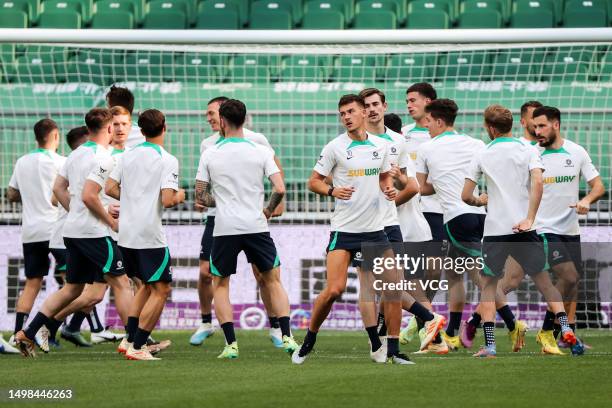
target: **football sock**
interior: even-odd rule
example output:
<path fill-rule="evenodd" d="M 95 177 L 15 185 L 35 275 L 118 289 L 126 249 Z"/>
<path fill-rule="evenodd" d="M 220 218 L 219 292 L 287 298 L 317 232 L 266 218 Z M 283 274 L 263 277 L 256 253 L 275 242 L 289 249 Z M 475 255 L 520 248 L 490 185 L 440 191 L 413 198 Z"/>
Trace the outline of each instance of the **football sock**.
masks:
<path fill-rule="evenodd" d="M 25 335 L 31 340 L 35 340 L 35 335 L 42 326 L 47 324 L 48 320 L 47 316 L 40 312 L 38 312 L 24 331 Z"/>
<path fill-rule="evenodd" d="M 425 321 L 425 322 L 430 321 L 434 319 L 434 315 L 426 308 L 418 302 L 414 302 L 412 306 L 410 307 L 409 312 Z"/>
<path fill-rule="evenodd" d="M 313 348 L 316 341 L 316 339 L 317 333 L 308 330 L 304 339 L 304 341 L 299 351 L 298 356 L 303 357 L 312 351 Z"/>
<path fill-rule="evenodd" d="M 93 333 L 97 333 L 101 332 L 105 329 L 104 328 L 101 323 L 97 312 L 96 306 L 95 305 L 89 315 L 87 315 L 87 320 L 90 327 L 91 332 Z"/>
<path fill-rule="evenodd" d="M 387 357 L 391 357 L 399 354 L 399 339 L 396 337 L 388 337 L 387 340 Z"/>
<path fill-rule="evenodd" d="M 414 318 L 416 319 L 417 327 L 418 331 L 425 327 L 424 326 L 425 322 L 421 319 L 415 316 Z"/>
<path fill-rule="evenodd" d="M 486 322 L 483 324 L 483 328 L 485 336 L 485 342 L 486 346 L 495 346 L 495 336 L 494 329 L 495 331 L 494 322 Z"/>
<path fill-rule="evenodd" d="M 548 310 L 547 309 L 542 326 L 542 330 L 549 331 L 554 329 L 554 325 L 555 315 L 552 311 Z"/>
<path fill-rule="evenodd" d="M 554 323 L 553 336 L 554 334 L 555 339 L 559 337 L 558 336 L 561 331 L 561 325 L 557 323 Z"/>
<path fill-rule="evenodd" d="M 236 341 L 234 326 L 233 322 L 227 322 L 223 324 L 222 323 L 221 327 L 224 333 L 226 344 L 231 344 Z"/>
<path fill-rule="evenodd" d="M 140 328 L 137 328 L 134 338 L 134 342 L 133 345 L 134 349 L 139 350 L 140 350 L 142 346 L 146 344 L 148 338 L 151 332 L 149 331 L 144 330 Z"/>
<path fill-rule="evenodd" d="M 448 325 L 446 330 L 446 334 L 451 337 L 454 337 L 456 332 L 459 328 L 461 322 L 462 312 L 450 312 L 450 316 Z"/>
<path fill-rule="evenodd" d="M 279 321 L 278 317 L 272 316 L 268 318 L 270 319 L 269 320 L 270 328 L 274 328 L 276 329 L 280 328 Z"/>
<path fill-rule="evenodd" d="M 432 343 L 436 344 L 440 344 L 442 341 L 442 339 L 440 333 L 438 332 L 432 341 Z"/>
<path fill-rule="evenodd" d="M 371 327 L 366 327 L 366 331 L 370 340 L 371 346 L 371 351 L 374 352 L 378 350 L 382 345 L 382 344 L 379 338 L 377 330 L 377 326 L 369 326 Z"/>
<path fill-rule="evenodd" d="M 136 340 L 134 340 L 136 332 L 138 328 L 139 322 L 139 318 L 137 317 L 132 316 L 128 316 L 127 329 L 127 342 L 132 343 Z"/>
<path fill-rule="evenodd" d="M 467 322 L 469 324 L 477 328 L 480 325 L 481 321 L 482 318 L 480 314 L 476 312 L 475 311 Z"/>
<path fill-rule="evenodd" d="M 201 314 L 202 323 L 211 323 L 212 321 L 212 314 L 210 313 L 206 314 Z"/>
<path fill-rule="evenodd" d="M 571 330 L 567 317 L 566 313 L 564 312 L 560 312 L 556 314 L 557 321 L 558 319 L 559 323 L 560 327 L 561 325 L 561 331 L 564 332 L 570 330 Z"/>
<path fill-rule="evenodd" d="M 52 340 L 56 340 L 56 335 L 59 328 L 62 324 L 63 322 L 57 320 L 53 318 L 49 318 L 47 323 L 47 327 L 49 331 L 49 339 Z"/>
<path fill-rule="evenodd" d="M 14 333 L 16 333 L 22 330 L 24 324 L 27 320 L 29 315 L 28 313 L 17 312 L 16 315 L 15 322 L 15 326 Z"/>
<path fill-rule="evenodd" d="M 509 331 L 513 331 L 515 328 L 515 317 L 508 305 L 506 305 L 497 310 L 497 312 L 504 321 Z"/>
<path fill-rule="evenodd" d="M 576 332 L 576 323 L 570 323 L 569 325 L 571 329 L 575 332 Z"/>
<path fill-rule="evenodd" d="M 80 332 L 81 326 L 84 320 L 87 318 L 88 314 L 85 313 L 81 311 L 79 311 L 74 313 L 72 318 L 68 325 L 67 329 L 72 332 Z"/>
<path fill-rule="evenodd" d="M 278 318 L 278 322 L 281 330 L 282 336 L 286 336 L 291 337 L 290 324 L 290 317 L 288 316 L 283 316 Z"/>
<path fill-rule="evenodd" d="M 379 327 L 378 331 L 378 335 L 381 336 L 386 336 L 387 334 L 387 327 L 385 322 L 385 318 L 383 313 L 379 313 L 378 316 L 378 321 L 377 326 Z"/>

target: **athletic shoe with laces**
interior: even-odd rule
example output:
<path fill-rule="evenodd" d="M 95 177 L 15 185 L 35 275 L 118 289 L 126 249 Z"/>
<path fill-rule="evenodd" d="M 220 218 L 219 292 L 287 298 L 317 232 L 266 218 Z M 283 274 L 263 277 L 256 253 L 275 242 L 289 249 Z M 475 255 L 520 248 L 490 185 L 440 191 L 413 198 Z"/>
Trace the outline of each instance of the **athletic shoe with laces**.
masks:
<path fill-rule="evenodd" d="M 386 362 L 389 364 L 406 365 L 414 365 L 415 363 L 408 358 L 405 354 L 399 353 L 398 354 L 388 357 Z"/>
<path fill-rule="evenodd" d="M 446 345 L 449 350 L 456 351 L 463 346 L 462 345 L 459 335 L 450 337 L 445 331 L 440 331 L 440 334 L 444 343 L 446 343 Z M 432 344 L 434 343 L 430 343 L 430 345 Z"/>
<path fill-rule="evenodd" d="M 412 341 L 412 340 L 418 331 L 418 327 L 416 319 L 414 316 L 410 319 L 407 327 L 400 331 L 399 340 L 400 344 L 407 344 Z"/>
<path fill-rule="evenodd" d="M 19 349 L 10 344 L 8 341 L 4 340 L 4 339 L 1 333 L 0 334 L 0 354 L 18 354 L 20 353 Z"/>
<path fill-rule="evenodd" d="M 280 328 L 270 328 L 269 333 L 269 337 L 275 348 L 284 348 L 282 332 Z"/>
<path fill-rule="evenodd" d="M 193 334 L 190 339 L 190 344 L 194 346 L 198 346 L 202 344 L 206 339 L 214 334 L 214 328 L 212 323 L 201 323 L 197 330 Z"/>
<path fill-rule="evenodd" d="M 99 332 L 91 332 L 90 340 L 92 344 L 98 344 L 106 342 L 116 342 L 122 340 L 125 336 L 125 334 L 117 334 L 110 331 L 108 325 L 105 329 Z"/>
<path fill-rule="evenodd" d="M 38 346 L 44 353 L 48 353 L 49 351 L 49 330 L 43 325 L 36 334 L 35 337 L 35 341 Z"/>
<path fill-rule="evenodd" d="M 539 330 L 536 336 L 536 342 L 542 346 L 541 351 L 543 354 L 558 355 L 565 355 L 565 353 L 560 350 L 556 342 L 553 334 L 553 330 Z"/>
<path fill-rule="evenodd" d="M 443 339 L 440 343 L 435 343 L 433 342 L 429 344 L 425 350 L 420 350 L 413 353 L 414 354 L 431 354 L 444 355 L 449 353 L 449 347 Z"/>
<path fill-rule="evenodd" d="M 154 355 L 170 347 L 172 343 L 171 340 L 163 340 L 160 342 L 158 342 L 149 346 L 148 347 L 151 354 Z"/>
<path fill-rule="evenodd" d="M 571 346 L 571 351 L 573 356 L 579 356 L 584 354 L 585 353 L 585 349 L 584 345 L 580 339 L 576 337 L 576 342 L 575 344 Z"/>
<path fill-rule="evenodd" d="M 14 340 L 21 354 L 25 357 L 36 357 L 35 346 L 35 342 L 26 336 L 23 329 L 14 335 Z"/>
<path fill-rule="evenodd" d="M 424 331 L 425 335 L 421 341 L 420 350 L 424 350 L 432 341 L 440 331 L 445 324 L 447 320 L 442 316 L 434 312 L 434 318 L 426 323 L 425 321 Z"/>
<path fill-rule="evenodd" d="M 478 352 L 474 354 L 473 353 L 473 357 L 486 358 L 495 358 L 496 356 L 496 347 L 493 345 L 489 346 L 482 346 Z"/>
<path fill-rule="evenodd" d="M 520 320 L 516 320 L 514 330 L 510 331 L 508 335 L 509 335 L 511 341 L 512 347 L 512 352 L 518 352 L 524 347 L 525 341 L 525 337 L 528 327 L 525 322 Z"/>
<path fill-rule="evenodd" d="M 62 326 L 60 333 L 61 337 L 62 338 L 72 343 L 78 347 L 92 347 L 91 343 L 87 342 L 79 330 L 79 332 L 73 332 L 69 330 L 66 326 Z"/>
<path fill-rule="evenodd" d="M 233 342 L 233 343 L 225 345 L 224 349 L 223 349 L 222 353 L 217 356 L 218 359 L 237 359 L 239 356 L 239 352 L 238 345 L 236 341 Z"/>
<path fill-rule="evenodd" d="M 575 345 L 577 342 L 577 336 L 576 338 L 574 331 L 570 328 L 566 328 L 568 329 L 563 330 L 561 334 L 561 339 L 566 343 L 570 345 L 570 347 Z"/>
<path fill-rule="evenodd" d="M 125 354 L 127 351 L 132 345 L 132 343 L 128 342 L 127 337 L 124 337 L 121 341 L 117 348 L 117 352 L 123 354 Z"/>
<path fill-rule="evenodd" d="M 295 350 L 299 349 L 299 346 L 292 337 L 288 336 L 283 336 L 282 339 L 284 351 L 288 353 L 288 354 L 292 354 Z"/>
<path fill-rule="evenodd" d="M 370 357 L 373 362 L 378 363 L 386 363 L 387 357 L 387 349 L 386 345 L 381 345 L 378 350 L 374 351 L 370 351 Z"/>
<path fill-rule="evenodd" d="M 459 335 L 462 345 L 466 348 L 471 348 L 477 332 L 477 327 L 471 324 L 466 321 L 462 321 L 460 325 L 459 331 Z"/>
<path fill-rule="evenodd" d="M 131 345 L 125 354 L 126 359 L 130 360 L 145 361 L 156 361 L 161 359 L 153 356 L 149 351 L 148 346 L 144 345 L 138 350 Z"/>
<path fill-rule="evenodd" d="M 292 363 L 298 365 L 299 365 L 303 364 L 308 354 L 313 351 L 311 350 L 301 355 L 303 344 L 300 348 L 293 352 L 292 357 Z"/>

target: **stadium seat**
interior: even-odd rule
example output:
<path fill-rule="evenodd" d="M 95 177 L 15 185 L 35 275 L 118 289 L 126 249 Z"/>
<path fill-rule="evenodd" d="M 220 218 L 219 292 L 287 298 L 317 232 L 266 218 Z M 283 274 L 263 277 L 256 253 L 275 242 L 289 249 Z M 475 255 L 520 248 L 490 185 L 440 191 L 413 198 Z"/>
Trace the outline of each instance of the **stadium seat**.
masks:
<path fill-rule="evenodd" d="M 149 11 L 164 9 L 165 10 L 174 9 L 182 10 L 187 18 L 188 24 L 194 24 L 196 20 L 197 16 L 197 11 L 196 0 L 154 0 L 149 2 Z"/>
<path fill-rule="evenodd" d="M 19 0 L 13 1 L 9 0 L 5 0 L 0 2 L 0 27 L 14 28 L 27 28 L 27 21 L 31 21 L 31 4 L 26 0 Z M 26 27 L 21 27 L 21 17 L 17 17 L 15 23 L 12 23 L 11 20 L 10 15 L 17 16 L 14 12 L 23 12 L 26 16 Z M 11 27 L 11 24 L 16 24 L 18 27 Z M 8 26 L 1 25 L 2 24 L 8 24 Z"/>
<path fill-rule="evenodd" d="M 132 12 L 119 10 L 117 11 L 99 11 L 95 13 L 92 19 L 91 28 L 94 29 L 134 29 L 134 18 Z"/>
<path fill-rule="evenodd" d="M 396 15 L 392 11 L 386 10 L 365 10 L 356 14 L 355 16 L 353 28 L 358 29 L 395 29 L 397 26 L 397 22 Z"/>
<path fill-rule="evenodd" d="M 492 79 L 496 80 L 515 81 L 540 81 L 543 71 L 543 62 L 546 56 L 544 50 L 540 49 L 527 49 L 513 50 L 500 50 L 495 57 L 492 72 Z"/>
<path fill-rule="evenodd" d="M 599 2 L 595 0 L 570 0 L 566 5 L 563 23 L 564 27 L 574 28 L 585 27 L 605 27 L 608 25 L 607 10 L 607 4 L 603 1 Z"/>
<path fill-rule="evenodd" d="M 240 27 L 244 27 L 248 23 L 250 14 L 250 8 L 251 4 L 250 0 L 204 0 L 199 3 L 198 8 L 198 15 L 201 15 L 204 10 L 210 10 L 214 9 L 218 10 L 223 9 L 229 9 L 234 8 L 238 11 L 239 17 L 239 21 Z"/>
<path fill-rule="evenodd" d="M 335 10 L 317 10 L 313 11 L 309 11 L 304 14 L 302 28 L 305 29 L 344 29 L 345 25 L 344 15 L 342 12 Z"/>
<path fill-rule="evenodd" d="M 548 10 L 526 10 L 524 11 L 517 11 L 512 15 L 510 27 L 515 28 L 552 28 L 555 26 L 554 15 Z"/>
<path fill-rule="evenodd" d="M 255 8 L 255 2 L 251 13 L 250 24 L 250 29 L 289 29 L 293 28 L 291 12 L 289 10 L 265 9 Z"/>
<path fill-rule="evenodd" d="M 519 13 L 524 13 L 530 11 L 534 14 L 549 11 L 553 16 L 554 20 L 554 26 L 555 26 L 561 23 L 563 14 L 561 6 L 562 6 L 561 2 L 556 2 L 553 0 L 516 0 L 513 6 L 513 14 Z"/>
<path fill-rule="evenodd" d="M 595 65 L 595 50 L 590 47 L 579 47 L 579 49 L 561 49 L 549 55 L 544 65 L 544 75 L 546 80 L 553 81 L 586 81 L 594 71 Z"/>
<path fill-rule="evenodd" d="M 332 73 L 332 60 L 330 56 L 307 55 L 293 56 L 286 58 L 282 63 L 280 74 L 280 79 L 284 81 L 309 82 L 324 82 L 328 80 Z"/>
<path fill-rule="evenodd" d="M 333 76 L 335 81 L 342 82 L 360 82 L 371 83 L 376 81 L 377 77 L 377 65 L 375 57 L 357 55 L 349 56 L 343 55 L 338 58 L 338 64 Z"/>
<path fill-rule="evenodd" d="M 276 64 L 278 64 L 277 59 L 272 60 L 268 57 L 264 55 L 238 55 L 233 59 L 232 66 L 228 74 L 228 79 L 232 82 L 244 83 L 247 82 L 270 82 L 271 69 Z"/>
<path fill-rule="evenodd" d="M 419 12 L 422 16 L 426 12 L 436 13 L 441 10 L 445 12 L 451 20 L 454 20 L 454 8 L 452 0 L 417 0 L 409 3 L 407 12 L 409 17 L 410 13 Z"/>
<path fill-rule="evenodd" d="M 154 51 L 137 51 L 126 55 L 123 69 L 116 73 L 116 80 L 136 80 L 140 82 L 161 82 L 165 80 L 164 71 L 164 67 L 171 66 L 174 61 L 173 56 L 167 53 L 161 53 Z"/>
<path fill-rule="evenodd" d="M 30 53 L 19 57 L 15 60 L 14 67 L 15 69 L 13 81 L 20 83 L 52 83 L 61 82 L 61 80 L 56 69 L 52 54 L 48 53 L 42 53 L 38 54 Z"/>
<path fill-rule="evenodd" d="M 30 24 L 36 22 L 41 8 L 40 0 L 2 0 L 0 7 L 0 13 L 6 9 L 18 9 L 23 11 L 27 14 Z"/>
<path fill-rule="evenodd" d="M 460 9 L 460 13 L 467 11 L 473 11 L 489 9 L 490 10 L 496 10 L 501 14 L 503 21 L 508 21 L 510 14 L 508 9 L 506 0 L 466 0 L 461 3 Z"/>
<path fill-rule="evenodd" d="M 165 77 L 169 80 L 179 82 L 203 83 L 218 82 L 219 78 L 215 64 L 210 55 L 200 55 L 196 53 L 182 53 L 174 59 L 174 64 L 166 66 Z"/>
<path fill-rule="evenodd" d="M 79 13 L 72 10 L 61 10 L 57 9 L 52 11 L 45 11 L 40 14 L 38 28 L 76 29 L 81 28 L 82 22 L 81 16 Z"/>
<path fill-rule="evenodd" d="M 350 24 L 352 21 L 354 13 L 354 6 L 351 0 L 311 0 L 306 2 L 304 7 L 305 13 L 319 12 L 334 11 L 338 11 L 343 15 L 345 24 Z"/>
<path fill-rule="evenodd" d="M 466 29 L 502 28 L 502 17 L 499 11 L 487 8 L 476 10 L 466 10 L 460 14 L 458 27 Z"/>
<path fill-rule="evenodd" d="M 95 4 L 97 12 L 104 11 L 115 11 L 120 10 L 125 11 L 129 11 L 133 14 L 134 20 L 134 26 L 143 23 L 147 3 L 143 0 L 98 0 Z"/>
<path fill-rule="evenodd" d="M 155 0 L 149 3 L 149 11 L 146 15 L 144 21 L 143 28 L 150 29 L 185 29 L 188 25 L 187 14 L 186 16 L 187 5 L 182 2 L 168 2 L 164 0 Z"/>
<path fill-rule="evenodd" d="M 430 55 L 422 53 L 414 53 L 405 55 L 395 55 L 391 57 L 388 64 L 385 69 L 384 75 L 387 82 L 401 82 L 405 81 L 422 82 L 422 81 L 429 82 L 434 80 L 434 68 L 436 64 L 436 57 L 434 53 Z"/>
<path fill-rule="evenodd" d="M 396 17 L 399 25 L 404 21 L 400 19 L 399 14 L 398 5 L 395 0 L 358 0 L 355 7 L 355 13 L 358 14 L 365 11 L 388 11 L 393 13 Z"/>
<path fill-rule="evenodd" d="M 28 18 L 27 13 L 20 9 L 0 9 L 0 28 L 28 28 Z"/>
<path fill-rule="evenodd" d="M 251 8 L 252 12 L 257 10 L 266 11 L 270 13 L 277 12 L 281 12 L 286 11 L 290 13 L 292 26 L 294 26 L 300 23 L 302 18 L 302 13 L 301 0 L 258 0 L 253 3 L 252 4 Z"/>
<path fill-rule="evenodd" d="M 46 0 L 42 2 L 42 11 L 61 11 L 72 10 L 78 12 L 81 16 L 83 24 L 89 23 L 92 17 L 93 13 L 93 0 Z"/>
<path fill-rule="evenodd" d="M 602 59 L 600 66 L 600 73 L 601 77 L 600 80 L 603 81 L 612 81 L 612 51 L 608 51 Z"/>
<path fill-rule="evenodd" d="M 198 13 L 196 25 L 196 28 L 203 29 L 238 29 L 242 26 L 240 12 L 236 3 L 232 0 L 227 1 L 222 0 L 218 1 L 206 1 L 200 4 L 198 8 Z"/>
<path fill-rule="evenodd" d="M 417 10 L 408 14 L 407 21 L 407 28 L 412 29 L 445 29 L 449 28 L 450 20 L 447 12 L 441 9 L 432 9 L 430 10 Z"/>
<path fill-rule="evenodd" d="M 122 55 L 116 52 L 104 50 L 90 50 L 84 49 L 79 51 L 71 58 L 63 63 L 61 62 L 57 64 L 60 68 L 63 64 L 65 67 L 63 71 L 65 78 L 67 82 L 72 82 L 93 83 L 99 85 L 109 85 L 112 81 L 112 74 L 120 66 L 123 60 Z"/>
<path fill-rule="evenodd" d="M 446 55 L 442 56 L 438 59 L 439 63 L 437 67 L 436 77 L 450 82 L 457 81 L 483 81 L 489 78 L 491 71 L 491 57 L 488 51 L 461 51 L 459 52 L 451 52 Z"/>

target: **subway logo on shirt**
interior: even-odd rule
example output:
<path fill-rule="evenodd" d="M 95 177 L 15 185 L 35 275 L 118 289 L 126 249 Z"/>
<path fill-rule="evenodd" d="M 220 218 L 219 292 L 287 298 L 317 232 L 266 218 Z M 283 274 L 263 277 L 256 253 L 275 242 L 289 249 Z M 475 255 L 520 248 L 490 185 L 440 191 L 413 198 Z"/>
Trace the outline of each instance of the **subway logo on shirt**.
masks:
<path fill-rule="evenodd" d="M 575 176 L 565 176 L 545 177 L 543 178 L 543 182 L 544 184 L 563 183 L 568 183 L 572 182 L 575 178 L 577 176 L 573 175 Z"/>
<path fill-rule="evenodd" d="M 376 176 L 380 174 L 380 168 L 367 168 L 365 169 L 349 169 L 347 175 L 349 177 L 355 177 L 372 176 Z"/>

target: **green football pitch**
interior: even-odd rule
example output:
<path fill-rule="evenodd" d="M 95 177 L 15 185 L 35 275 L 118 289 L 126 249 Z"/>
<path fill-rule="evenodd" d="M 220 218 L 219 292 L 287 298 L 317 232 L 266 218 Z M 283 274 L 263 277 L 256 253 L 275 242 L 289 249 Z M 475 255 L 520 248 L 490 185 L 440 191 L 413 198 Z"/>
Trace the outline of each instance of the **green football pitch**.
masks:
<path fill-rule="evenodd" d="M 2 406 L 27 407 L 181 407 L 373 407 L 520 407 L 609 407 L 612 400 L 612 333 L 608 331 L 581 331 L 584 340 L 594 348 L 581 357 L 541 355 L 535 341 L 535 332 L 529 332 L 525 349 L 519 353 L 510 353 L 507 336 L 501 329 L 498 333 L 498 359 L 478 359 L 471 357 L 472 351 L 464 350 L 444 356 L 414 356 L 415 366 L 377 365 L 369 361 L 367 339 L 364 332 L 321 332 L 314 352 L 301 367 L 292 365 L 288 355 L 272 346 L 265 331 L 237 332 L 241 355 L 238 360 L 222 361 L 216 358 L 223 345 L 222 335 L 218 332 L 199 348 L 188 345 L 189 332 L 155 332 L 156 339 L 168 338 L 173 341 L 172 347 L 161 354 L 162 362 L 135 362 L 123 360 L 112 344 L 99 345 L 89 349 L 79 349 L 64 341 L 61 349 L 34 359 L 25 359 L 20 356 L 0 355 Z M 9 389 L 73 389 L 72 401 L 25 401 L 9 402 L 6 396 Z M 417 345 L 402 346 L 404 351 L 414 351 Z M 301 331 L 295 337 L 301 340 L 304 335 Z"/>

